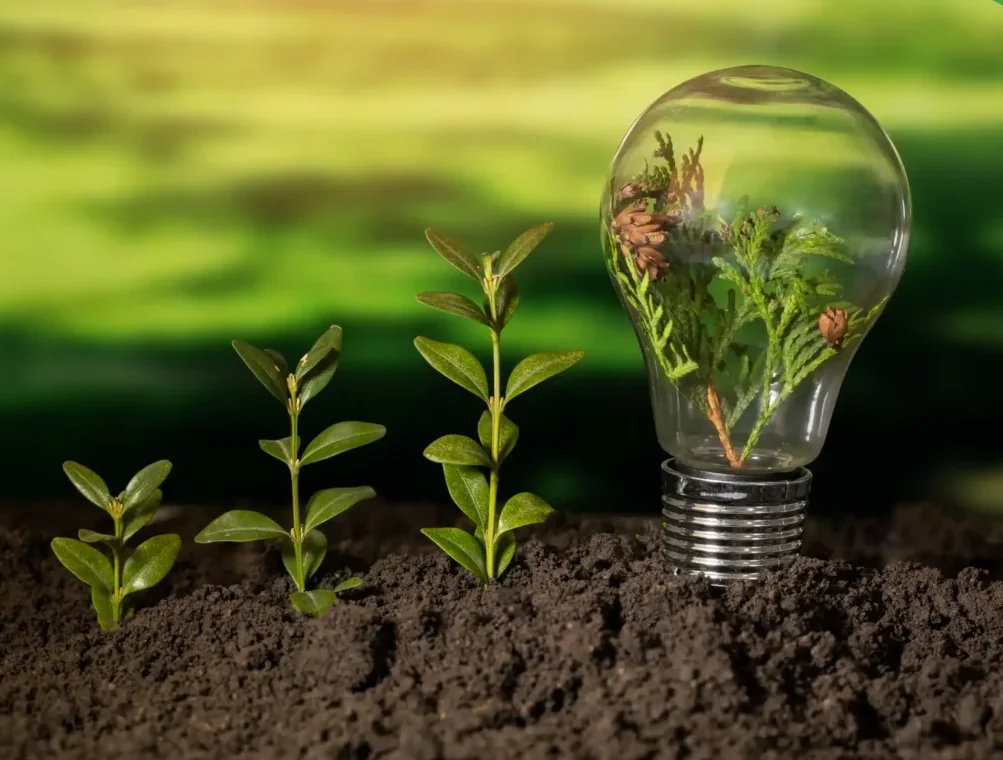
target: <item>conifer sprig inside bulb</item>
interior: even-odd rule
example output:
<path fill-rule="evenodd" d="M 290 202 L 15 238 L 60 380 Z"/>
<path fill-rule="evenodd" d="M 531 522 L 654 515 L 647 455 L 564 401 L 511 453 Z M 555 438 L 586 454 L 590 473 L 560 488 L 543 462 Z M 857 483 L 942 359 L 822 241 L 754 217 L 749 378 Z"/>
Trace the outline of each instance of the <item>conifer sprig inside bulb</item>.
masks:
<path fill-rule="evenodd" d="M 608 266 L 663 374 L 711 424 L 730 468 L 744 468 L 766 428 L 783 402 L 819 367 L 861 338 L 888 298 L 868 309 L 838 299 L 842 284 L 832 272 L 812 267 L 809 259 L 826 258 L 852 265 L 855 261 L 842 247 L 842 240 L 817 220 L 806 220 L 796 215 L 786 220 L 775 205 L 747 211 L 747 198 L 730 219 L 704 207 L 703 137 L 677 163 L 671 138 L 656 130 L 657 148 L 644 172 L 608 194 L 615 199 L 605 237 Z M 743 442 L 733 439 L 735 422 L 758 401 L 757 417 Z M 742 331 L 757 321 L 766 337 L 764 349 L 742 341 Z M 720 303 L 713 295 L 722 283 L 728 286 Z M 702 263 L 693 264 L 693 250 L 700 249 Z"/>

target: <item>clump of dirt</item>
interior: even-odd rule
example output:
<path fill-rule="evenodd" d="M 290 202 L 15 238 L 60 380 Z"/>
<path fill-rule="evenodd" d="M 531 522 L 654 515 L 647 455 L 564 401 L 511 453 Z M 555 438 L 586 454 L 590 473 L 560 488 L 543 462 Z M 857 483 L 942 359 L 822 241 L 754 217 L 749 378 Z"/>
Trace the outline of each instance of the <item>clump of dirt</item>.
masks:
<path fill-rule="evenodd" d="M 970 566 L 952 577 L 919 564 L 898 562 L 881 569 L 808 558 L 764 580 L 717 591 L 700 580 L 671 577 L 653 552 L 658 523 L 646 521 L 642 533 L 590 533 L 568 522 L 527 540 L 504 582 L 486 591 L 437 553 L 392 553 L 371 565 L 361 587 L 317 621 L 292 612 L 275 552 L 255 550 L 242 581 L 223 586 L 206 581 L 204 556 L 190 544 L 164 589 L 117 632 L 101 633 L 88 607 L 87 590 L 56 563 L 38 531 L 0 529 L 0 744 L 7 758 L 555 758 L 986 758 L 1003 756 L 1003 583 Z M 336 556 L 321 585 L 331 586 L 343 575 Z"/>

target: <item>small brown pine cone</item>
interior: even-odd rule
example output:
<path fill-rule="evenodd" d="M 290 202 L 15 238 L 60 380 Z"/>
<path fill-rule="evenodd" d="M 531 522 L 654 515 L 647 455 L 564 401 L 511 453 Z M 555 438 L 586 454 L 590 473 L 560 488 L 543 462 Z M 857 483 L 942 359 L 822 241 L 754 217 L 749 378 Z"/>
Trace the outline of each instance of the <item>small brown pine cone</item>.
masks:
<path fill-rule="evenodd" d="M 630 243 L 635 246 L 643 246 L 648 245 L 648 240 L 647 235 L 639 231 L 637 228 L 632 227 L 625 231 L 625 235 Z"/>
<path fill-rule="evenodd" d="M 633 245 L 638 246 L 651 246 L 663 244 L 667 238 L 667 234 L 659 229 L 659 225 L 647 225 L 640 227 L 630 228 L 627 234 L 629 242 Z"/>
<path fill-rule="evenodd" d="M 642 234 L 646 234 L 661 231 L 661 224 L 657 223 L 644 223 L 639 221 L 635 221 L 635 230 Z"/>
<path fill-rule="evenodd" d="M 846 311 L 842 309 L 837 309 L 830 306 L 820 315 L 819 322 L 819 330 L 824 341 L 831 348 L 839 348 L 847 331 L 848 325 L 848 321 Z"/>
<path fill-rule="evenodd" d="M 622 210 L 616 215 L 610 225 L 614 231 L 618 231 L 633 224 L 634 216 L 643 214 L 646 204 L 642 203 Z"/>
<path fill-rule="evenodd" d="M 642 213 L 632 210 L 626 210 L 617 216 L 616 220 L 622 229 L 650 223 L 651 219 L 651 214 Z"/>
<path fill-rule="evenodd" d="M 640 196 L 644 191 L 644 187 L 643 183 L 627 183 L 621 187 L 618 193 L 618 199 L 621 201 L 627 201 L 632 200 Z"/>
<path fill-rule="evenodd" d="M 675 214 L 651 214 L 651 222 L 657 224 L 664 229 L 667 228 L 671 230 L 682 222 L 682 216 Z"/>
<path fill-rule="evenodd" d="M 661 271 L 667 267 L 667 263 L 662 254 L 655 248 L 648 246 L 642 246 L 637 249 L 636 254 L 635 264 L 638 270 L 642 274 L 647 273 L 652 280 L 657 280 L 661 275 Z"/>

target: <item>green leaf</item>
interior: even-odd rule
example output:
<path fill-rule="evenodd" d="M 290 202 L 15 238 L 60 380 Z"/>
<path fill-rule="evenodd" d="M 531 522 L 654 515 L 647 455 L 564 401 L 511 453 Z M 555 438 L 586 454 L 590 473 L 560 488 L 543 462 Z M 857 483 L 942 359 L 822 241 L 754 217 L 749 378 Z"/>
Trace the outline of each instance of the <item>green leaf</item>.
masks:
<path fill-rule="evenodd" d="M 91 596 L 92 606 L 97 614 L 98 621 L 101 628 L 106 631 L 110 631 L 116 629 L 117 625 L 114 621 L 114 611 L 111 596 L 111 592 L 107 589 L 100 586 L 91 586 Z"/>
<path fill-rule="evenodd" d="M 277 440 L 259 440 L 259 446 L 264 452 L 289 465 L 294 464 L 296 452 L 292 451 L 292 436 Z"/>
<path fill-rule="evenodd" d="M 487 379 L 483 366 L 468 350 L 456 345 L 443 343 L 419 336 L 413 341 L 416 348 L 431 366 L 446 377 L 486 402 L 489 396 Z"/>
<path fill-rule="evenodd" d="M 505 396 L 506 402 L 547 379 L 568 369 L 580 360 L 585 353 L 581 351 L 564 351 L 536 354 L 525 358 L 514 367 L 508 380 Z"/>
<path fill-rule="evenodd" d="M 474 536 L 458 528 L 427 528 L 420 531 L 439 546 L 451 558 L 484 583 L 487 583 L 484 549 Z"/>
<path fill-rule="evenodd" d="M 123 531 L 122 540 L 123 544 L 151 520 L 161 505 L 163 494 L 158 488 L 147 500 L 128 511 L 123 517 Z"/>
<path fill-rule="evenodd" d="M 517 545 L 514 533 L 508 532 L 499 536 L 496 543 L 496 555 L 498 564 L 497 577 L 501 577 L 509 566 L 515 555 Z"/>
<path fill-rule="evenodd" d="M 458 270 L 478 282 L 483 280 L 483 272 L 477 258 L 469 247 L 463 243 L 449 237 L 440 231 L 429 227 L 425 232 L 426 238 L 439 255 Z"/>
<path fill-rule="evenodd" d="M 496 294 L 496 307 L 500 322 L 500 327 L 506 326 L 514 315 L 517 309 L 520 300 L 518 286 L 514 275 L 510 274 L 502 279 Z"/>
<path fill-rule="evenodd" d="M 312 530 L 305 535 L 302 547 L 304 555 L 304 564 L 306 571 L 306 578 L 309 579 L 315 575 L 320 568 L 327 553 L 328 549 L 328 541 L 326 535 L 318 530 Z"/>
<path fill-rule="evenodd" d="M 301 465 L 306 465 L 318 462 L 352 449 L 366 445 L 382 438 L 386 432 L 386 428 L 381 425 L 370 423 L 352 421 L 337 423 L 332 425 L 315 438 L 306 448 L 301 459 Z"/>
<path fill-rule="evenodd" d="M 157 490 L 169 474 L 172 468 L 171 461 L 161 460 L 141 469 L 130 481 L 122 495 L 121 500 L 126 511 L 148 500 Z"/>
<path fill-rule="evenodd" d="M 285 406 L 288 399 L 288 389 L 285 378 L 274 357 L 246 342 L 241 340 L 234 340 L 232 344 L 237 353 L 257 379 L 264 385 L 267 390 Z"/>
<path fill-rule="evenodd" d="M 360 487 L 348 487 L 325 489 L 314 494 L 308 504 L 304 530 L 308 532 L 334 518 L 359 502 L 376 496 L 376 492 L 369 485 Z"/>
<path fill-rule="evenodd" d="M 519 235 L 509 246 L 501 256 L 498 263 L 496 274 L 503 277 L 516 268 L 539 244 L 553 228 L 553 223 L 548 222 L 536 226 Z"/>
<path fill-rule="evenodd" d="M 441 437 L 434 441 L 424 450 L 423 455 L 431 461 L 444 464 L 483 466 L 490 466 L 490 460 L 486 452 L 477 442 L 466 436 L 452 434 Z"/>
<path fill-rule="evenodd" d="M 341 592 L 356 588 L 362 584 L 362 580 L 358 577 L 353 576 L 341 582 L 335 586 L 334 590 L 336 594 L 340 594 Z"/>
<path fill-rule="evenodd" d="M 63 464 L 64 472 L 79 492 L 89 501 L 107 511 L 112 499 L 108 488 L 103 479 L 91 470 L 80 464 L 72 461 L 68 461 Z"/>
<path fill-rule="evenodd" d="M 490 327 L 490 323 L 484 312 L 470 299 L 462 295 L 449 292 L 424 292 L 417 295 L 418 302 L 447 313 L 474 321 Z"/>
<path fill-rule="evenodd" d="M 543 499 L 531 493 L 525 492 L 512 496 L 502 509 L 496 536 L 523 527 L 544 522 L 554 510 Z"/>
<path fill-rule="evenodd" d="M 301 408 L 322 391 L 329 384 L 339 365 L 341 356 L 341 333 L 340 328 L 333 327 L 322 336 L 311 351 L 322 349 L 324 345 L 329 345 L 328 351 L 320 360 L 306 375 L 305 379 L 300 385 L 299 398 Z"/>
<path fill-rule="evenodd" d="M 291 594 L 290 599 L 294 608 L 303 613 L 316 617 L 324 615 L 337 600 L 337 595 L 335 591 L 327 589 L 317 589 L 309 591 L 298 591 Z"/>
<path fill-rule="evenodd" d="M 514 448 L 518 439 L 519 428 L 509 419 L 502 414 L 499 435 L 499 463 L 503 462 Z M 486 452 L 490 452 L 492 448 L 491 444 L 492 428 L 492 414 L 486 410 L 481 416 L 478 423 L 478 433 L 479 439 Z"/>
<path fill-rule="evenodd" d="M 305 587 L 305 578 L 299 577 L 299 573 L 296 564 L 295 551 L 295 547 L 291 537 L 288 536 L 280 541 L 281 558 L 288 575 L 291 577 L 298 590 L 303 590 Z"/>
<path fill-rule="evenodd" d="M 283 377 L 287 376 L 289 373 L 288 363 L 283 355 L 277 351 L 272 349 L 265 349 L 264 352 L 270 356 L 274 361 L 280 372 Z"/>
<path fill-rule="evenodd" d="M 86 529 L 79 529 L 78 534 L 79 540 L 89 544 L 100 543 L 117 546 L 119 545 L 119 540 L 115 535 L 99 533 Z"/>
<path fill-rule="evenodd" d="M 295 373 L 297 380 L 301 380 L 305 377 L 325 359 L 332 351 L 340 354 L 343 338 L 343 332 L 341 326 L 333 325 L 317 339 L 312 347 L 298 362 Z"/>
<path fill-rule="evenodd" d="M 167 574 L 174 564 L 181 547 L 181 537 L 176 534 L 166 534 L 153 537 L 139 545 L 131 557 L 125 562 L 122 573 L 122 591 L 124 595 L 150 588 L 160 582 Z"/>
<path fill-rule="evenodd" d="M 479 528 L 483 530 L 488 521 L 489 493 L 489 487 L 486 479 L 482 472 L 474 467 L 444 464 L 443 467 L 446 484 L 453 501 L 466 516 Z"/>
<path fill-rule="evenodd" d="M 51 547 L 54 553 L 63 566 L 79 579 L 90 586 L 99 586 L 110 591 L 114 588 L 113 571 L 111 561 L 104 554 L 93 547 L 79 540 L 68 538 L 54 538 L 51 543 Z"/>
<path fill-rule="evenodd" d="M 289 533 L 266 515 L 251 510 L 234 510 L 225 513 L 211 522 L 194 539 L 196 543 L 235 542 L 243 542 L 288 537 Z"/>
<path fill-rule="evenodd" d="M 283 541 L 281 547 L 281 555 L 283 563 L 288 573 L 300 589 L 305 586 L 305 582 L 315 574 L 320 567 L 326 555 L 328 548 L 328 542 L 326 537 L 320 530 L 313 530 L 306 533 L 302 545 L 303 560 L 305 575 L 304 579 L 298 579 L 295 556 L 295 547 L 290 537 Z"/>
<path fill-rule="evenodd" d="M 334 325 L 321 335 L 307 354 L 303 356 L 297 366 L 296 377 L 300 382 L 299 399 L 301 408 L 322 391 L 329 384 L 339 365 L 341 356 L 343 334 L 340 326 Z"/>

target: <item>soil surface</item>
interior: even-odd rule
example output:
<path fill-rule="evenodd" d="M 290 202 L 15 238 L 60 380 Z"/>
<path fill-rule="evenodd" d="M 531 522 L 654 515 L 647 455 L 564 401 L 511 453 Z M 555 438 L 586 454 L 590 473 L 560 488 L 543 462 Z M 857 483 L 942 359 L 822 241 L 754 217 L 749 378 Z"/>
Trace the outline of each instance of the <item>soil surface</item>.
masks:
<path fill-rule="evenodd" d="M 699 579 L 674 578 L 654 554 L 657 520 L 562 517 L 524 539 L 505 581 L 485 591 L 413 531 L 417 525 L 455 523 L 453 514 L 418 508 L 374 508 L 328 526 L 332 547 L 319 584 L 328 588 L 351 571 L 364 570 L 364 584 L 319 620 L 293 612 L 277 552 L 254 545 L 197 547 L 189 539 L 216 511 L 168 510 L 141 535 L 179 529 L 187 541 L 177 567 L 118 632 L 100 632 L 85 587 L 58 565 L 47 548 L 56 520 L 43 509 L 0 516 L 0 756 L 7 758 L 590 758 L 1003 758 L 1003 587 L 998 527 L 956 521 L 926 508 L 901 510 L 891 522 L 811 526 L 805 553 L 842 559 L 802 558 L 788 570 L 717 592 Z"/>

